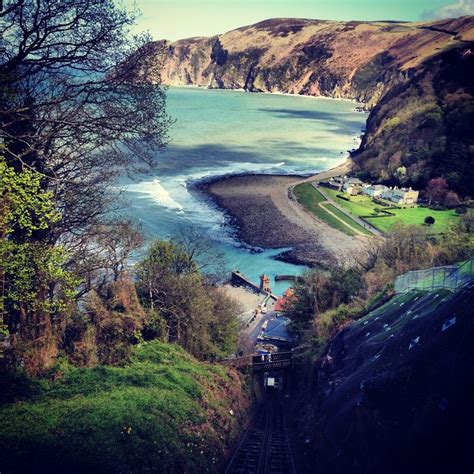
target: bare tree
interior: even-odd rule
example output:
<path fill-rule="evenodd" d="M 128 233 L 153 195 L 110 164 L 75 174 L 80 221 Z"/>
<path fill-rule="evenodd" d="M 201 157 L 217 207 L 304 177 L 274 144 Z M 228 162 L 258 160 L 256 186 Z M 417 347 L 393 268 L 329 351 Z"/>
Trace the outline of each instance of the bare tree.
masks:
<path fill-rule="evenodd" d="M 47 235 L 53 243 L 66 234 L 85 235 L 110 208 L 116 197 L 109 186 L 120 174 L 146 171 L 152 167 L 157 150 L 165 145 L 170 121 L 165 112 L 165 92 L 159 82 L 159 62 L 146 61 L 147 37 L 131 37 L 129 33 L 136 15 L 121 9 L 111 0 L 47 0 L 25 1 L 6 1 L 0 17 L 0 136 L 5 148 L 5 156 L 8 164 L 18 170 L 28 166 L 44 175 L 44 187 L 54 190 L 57 206 L 63 217 Z M 130 81 L 137 67 L 155 79 L 154 83 Z"/>
<path fill-rule="evenodd" d="M 128 254 L 140 241 L 128 226 L 118 227 L 111 217 L 113 208 L 117 207 L 118 195 L 112 186 L 121 175 L 145 172 L 153 167 L 157 151 L 165 145 L 170 121 L 165 112 L 165 89 L 160 85 L 159 62 L 146 59 L 148 36 L 132 37 L 130 33 L 137 13 L 125 10 L 112 0 L 7 0 L 0 11 L 0 146 L 5 164 L 19 174 L 28 168 L 41 176 L 41 190 L 50 192 L 56 209 L 62 218 L 32 232 L 18 227 L 8 233 L 8 240 L 21 246 L 33 244 L 38 248 L 47 249 L 60 246 L 68 251 L 69 260 L 63 265 L 77 272 L 84 280 L 83 291 L 102 284 L 104 269 L 114 275 L 121 270 Z M 33 310 L 20 301 L 10 306 L 9 325 L 26 347 L 32 339 L 39 342 L 30 360 L 40 360 L 42 354 L 52 353 L 56 343 L 52 315 L 44 309 Z M 39 300 L 46 300 L 56 292 L 54 281 L 45 286 L 41 280 L 41 273 L 30 263 L 33 280 L 41 290 L 36 292 Z M 144 79 L 153 77 L 153 81 L 140 80 L 135 73 L 138 67 Z M 15 276 L 4 272 L 4 286 Z"/>
<path fill-rule="evenodd" d="M 208 284 L 215 284 L 224 280 L 228 277 L 227 274 L 226 261 L 224 253 L 220 251 L 210 237 L 195 227 L 178 228 L 177 234 L 171 239 L 182 247 L 190 261 L 194 262 L 205 277 Z"/>

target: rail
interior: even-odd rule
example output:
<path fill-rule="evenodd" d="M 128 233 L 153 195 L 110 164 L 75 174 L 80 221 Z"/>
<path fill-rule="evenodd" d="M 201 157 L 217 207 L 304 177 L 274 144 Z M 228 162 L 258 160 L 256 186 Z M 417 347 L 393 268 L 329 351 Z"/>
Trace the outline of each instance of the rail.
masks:
<path fill-rule="evenodd" d="M 267 355 L 253 356 L 252 361 L 252 370 L 254 373 L 290 368 L 292 365 L 292 354 L 291 350 L 286 352 L 278 352 L 271 354 Z"/>
<path fill-rule="evenodd" d="M 241 440 L 225 472 L 227 474 L 295 474 L 295 468 L 285 422 L 284 409 L 280 400 L 269 398 L 260 408 Z"/>
<path fill-rule="evenodd" d="M 437 267 L 418 271 L 411 271 L 396 278 L 395 283 L 395 293 L 403 293 L 412 290 L 422 290 L 431 291 L 437 289 L 445 289 L 453 291 L 457 289 L 474 278 L 474 256 L 467 260 L 454 265 Z"/>

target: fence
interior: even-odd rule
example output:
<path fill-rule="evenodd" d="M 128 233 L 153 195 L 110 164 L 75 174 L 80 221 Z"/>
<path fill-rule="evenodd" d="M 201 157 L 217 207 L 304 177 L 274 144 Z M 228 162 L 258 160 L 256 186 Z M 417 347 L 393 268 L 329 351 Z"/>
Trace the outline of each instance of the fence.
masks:
<path fill-rule="evenodd" d="M 470 259 L 451 266 L 436 267 L 424 270 L 409 272 L 396 278 L 395 283 L 395 289 L 396 293 L 401 293 L 412 290 L 425 290 L 429 291 L 442 288 L 450 290 L 454 290 L 458 288 L 468 281 L 474 279 L 474 256 Z"/>

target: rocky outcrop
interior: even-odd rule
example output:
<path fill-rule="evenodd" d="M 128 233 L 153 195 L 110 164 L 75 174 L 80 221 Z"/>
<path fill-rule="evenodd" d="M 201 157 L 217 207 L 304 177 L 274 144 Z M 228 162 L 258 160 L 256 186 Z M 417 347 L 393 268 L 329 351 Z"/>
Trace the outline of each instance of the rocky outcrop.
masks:
<path fill-rule="evenodd" d="M 173 42 L 161 41 L 148 44 L 148 55 L 161 65 L 161 79 L 167 85 L 193 85 L 211 88 L 235 89 L 357 99 L 371 110 L 364 139 L 355 156 L 356 170 L 363 177 L 391 184 L 424 187 L 431 178 L 442 176 L 446 178 L 451 188 L 464 196 L 469 195 L 472 181 L 471 163 L 474 152 L 474 108 L 472 73 L 474 45 L 474 16 L 428 23 L 374 22 L 340 22 L 300 19 L 271 19 L 209 38 L 192 38 Z M 152 81 L 160 79 L 156 74 L 147 74 L 144 68 L 135 68 L 138 75 Z"/>
<path fill-rule="evenodd" d="M 392 83 L 405 80 L 422 62 L 446 48 L 454 47 L 472 39 L 474 21 L 470 16 L 462 19 L 429 23 L 364 22 L 340 22 L 300 19 L 272 19 L 231 31 L 211 38 L 203 37 L 180 40 L 172 43 L 161 41 L 151 44 L 151 54 L 164 58 L 161 76 L 164 83 L 172 85 L 195 85 L 213 88 L 244 89 L 250 91 L 260 91 L 353 98 L 373 106 Z"/>

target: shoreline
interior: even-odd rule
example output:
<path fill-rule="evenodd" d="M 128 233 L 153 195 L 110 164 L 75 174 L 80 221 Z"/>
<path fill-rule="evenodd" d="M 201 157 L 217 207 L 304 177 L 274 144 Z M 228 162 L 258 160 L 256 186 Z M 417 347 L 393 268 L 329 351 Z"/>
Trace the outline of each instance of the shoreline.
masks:
<path fill-rule="evenodd" d="M 225 214 L 225 225 L 238 243 L 257 252 L 268 249 L 282 249 L 281 253 L 272 258 L 291 264 L 326 268 L 335 263 L 344 265 L 354 257 L 366 244 L 359 239 L 345 234 L 323 222 L 300 205 L 293 194 L 293 189 L 297 184 L 349 173 L 352 166 L 352 157 L 346 155 L 343 161 L 331 168 L 317 173 L 299 174 L 242 173 L 213 176 L 187 183 L 188 189 Z M 314 99 L 349 101 L 359 113 L 370 113 L 365 108 L 366 104 L 354 98 L 317 96 L 280 92 L 261 91 L 253 93 Z M 194 84 L 168 84 L 168 87 L 237 92 L 248 93 L 243 89 L 211 88 L 207 86 Z M 354 137 L 361 145 L 365 132 L 361 128 L 360 134 Z"/>
<path fill-rule="evenodd" d="M 272 91 L 247 91 L 242 88 L 210 88 L 209 86 L 194 84 L 165 84 L 167 87 L 196 89 L 218 91 L 226 91 L 246 93 L 257 94 L 265 94 L 282 96 L 295 97 L 306 99 L 312 99 L 333 100 L 350 102 L 361 106 L 354 108 L 359 112 L 367 114 L 371 112 L 365 108 L 367 104 L 355 98 L 343 97 L 334 97 L 319 95 L 296 94 L 278 91 L 270 92 Z"/>
<path fill-rule="evenodd" d="M 306 211 L 295 199 L 291 190 L 297 184 L 340 174 L 345 174 L 350 170 L 351 162 L 350 158 L 335 167 L 316 174 L 306 175 L 247 173 L 235 175 L 217 176 L 191 184 L 192 190 L 225 213 L 228 226 L 232 229 L 237 240 L 254 249 L 269 249 L 288 248 L 273 258 L 292 264 L 326 268 L 336 262 L 343 264 L 352 258 L 364 245 L 364 241 L 356 237 L 351 237 L 329 226 Z"/>

